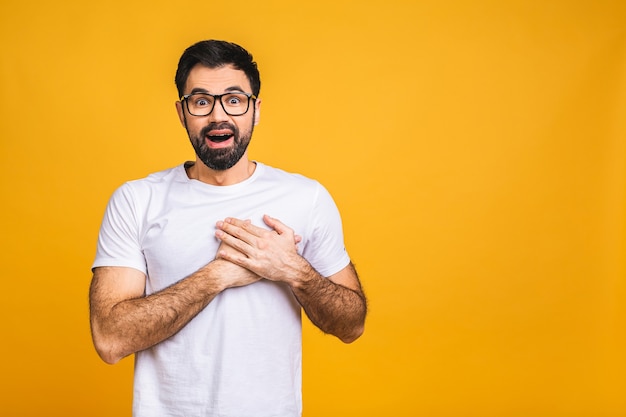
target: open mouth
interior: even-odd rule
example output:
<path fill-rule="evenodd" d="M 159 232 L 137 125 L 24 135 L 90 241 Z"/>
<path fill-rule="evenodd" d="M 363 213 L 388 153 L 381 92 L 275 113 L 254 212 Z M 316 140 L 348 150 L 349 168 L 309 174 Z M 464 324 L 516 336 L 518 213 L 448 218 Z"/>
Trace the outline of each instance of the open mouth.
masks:
<path fill-rule="evenodd" d="M 225 142 L 234 137 L 236 129 L 225 123 L 221 125 L 216 124 L 210 125 L 203 129 L 204 136 L 207 141 L 217 144 Z"/>
<path fill-rule="evenodd" d="M 231 134 L 220 134 L 218 135 L 207 135 L 207 139 L 215 143 L 220 143 L 225 141 L 229 139 L 234 136 Z"/>

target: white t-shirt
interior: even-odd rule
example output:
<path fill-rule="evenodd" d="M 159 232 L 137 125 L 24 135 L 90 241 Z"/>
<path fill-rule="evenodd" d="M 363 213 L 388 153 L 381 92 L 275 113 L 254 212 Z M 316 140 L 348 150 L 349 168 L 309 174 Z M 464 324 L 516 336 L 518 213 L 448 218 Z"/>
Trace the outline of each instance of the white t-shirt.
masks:
<path fill-rule="evenodd" d="M 328 192 L 316 181 L 258 163 L 251 178 L 232 186 L 213 186 L 188 178 L 183 165 L 151 175 L 144 179 L 128 182 L 115 191 L 108 205 L 100 231 L 96 257 L 93 266 L 120 266 L 136 268 L 146 274 L 146 295 L 158 291 L 191 274 L 214 259 L 219 243 L 214 235 L 216 222 L 227 217 L 250 219 L 256 226 L 267 227 L 261 217 L 266 214 L 278 219 L 303 238 L 298 250 L 322 276 L 329 276 L 343 269 L 350 261 L 344 247 L 341 221 L 337 208 Z M 244 287 L 227 289 L 212 300 L 209 305 L 174 336 L 149 349 L 136 353 L 133 410 L 134 417 L 196 416 L 209 417 L 296 417 L 301 415 L 301 308 L 288 286 L 268 281 L 261 281 Z"/>

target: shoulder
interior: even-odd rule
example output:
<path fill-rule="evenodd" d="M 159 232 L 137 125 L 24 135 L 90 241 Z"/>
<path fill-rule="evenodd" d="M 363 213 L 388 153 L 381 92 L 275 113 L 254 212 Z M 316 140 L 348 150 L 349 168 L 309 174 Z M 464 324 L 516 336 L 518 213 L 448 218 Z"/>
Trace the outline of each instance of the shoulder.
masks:
<path fill-rule="evenodd" d="M 257 162 L 258 168 L 260 171 L 260 180 L 267 181 L 276 182 L 284 186 L 290 186 L 308 188 L 308 189 L 322 187 L 320 183 L 317 180 L 310 178 L 298 173 L 289 172 L 279 168 L 274 167 Z"/>
<path fill-rule="evenodd" d="M 130 180 L 120 186 L 117 191 L 124 193 L 124 192 L 139 193 L 147 192 L 151 190 L 158 190 L 176 183 L 182 183 L 186 180 L 188 181 L 183 164 L 182 164 L 175 167 L 152 173 L 143 178 Z"/>
<path fill-rule="evenodd" d="M 261 165 L 262 172 L 259 176 L 259 185 L 266 196 L 279 200 L 289 202 L 290 207 L 298 206 L 301 212 L 305 213 L 317 212 L 326 214 L 330 211 L 336 211 L 336 205 L 333 198 L 327 188 L 318 181 L 300 174 L 288 172 L 284 170 L 268 166 Z"/>
<path fill-rule="evenodd" d="M 121 210 L 122 206 L 134 211 L 137 210 L 142 211 L 141 207 L 146 207 L 149 203 L 162 198 L 168 195 L 167 190 L 171 188 L 172 184 L 178 183 L 182 183 L 181 172 L 187 178 L 182 163 L 180 166 L 153 173 L 143 178 L 130 180 L 119 186 L 112 194 L 109 201 L 109 206 Z"/>

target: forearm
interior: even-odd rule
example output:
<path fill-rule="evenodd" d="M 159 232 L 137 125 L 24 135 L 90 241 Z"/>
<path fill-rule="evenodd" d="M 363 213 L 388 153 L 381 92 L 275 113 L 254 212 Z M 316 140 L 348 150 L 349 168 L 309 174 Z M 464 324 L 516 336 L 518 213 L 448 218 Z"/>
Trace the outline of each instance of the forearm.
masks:
<path fill-rule="evenodd" d="M 348 288 L 322 276 L 307 263 L 308 267 L 304 269 L 302 278 L 292 284 L 292 291 L 305 311 L 310 320 L 325 333 L 334 335 L 346 343 L 350 343 L 357 339 L 364 332 L 364 324 L 367 311 L 367 305 L 365 296 L 362 291 Z"/>
<path fill-rule="evenodd" d="M 214 297 L 226 288 L 224 282 L 218 278 L 220 274 L 226 273 L 227 262 L 222 260 L 212 262 L 191 275 L 171 286 L 148 296 L 140 296 L 113 302 L 107 299 L 105 291 L 100 291 L 98 287 L 102 282 L 94 278 L 91 290 L 92 307 L 91 318 L 93 339 L 97 351 L 105 362 L 114 363 L 126 356 L 148 348 L 174 335 L 212 301 Z"/>

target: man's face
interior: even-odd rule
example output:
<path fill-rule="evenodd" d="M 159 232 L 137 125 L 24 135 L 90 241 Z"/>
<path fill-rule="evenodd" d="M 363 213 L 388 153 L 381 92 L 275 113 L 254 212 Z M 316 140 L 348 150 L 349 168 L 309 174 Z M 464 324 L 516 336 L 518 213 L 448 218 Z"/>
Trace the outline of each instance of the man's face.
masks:
<path fill-rule="evenodd" d="M 246 153 L 254 127 L 259 121 L 260 100 L 251 101 L 247 113 L 239 116 L 231 116 L 226 113 L 219 100 L 215 104 L 210 114 L 206 116 L 195 116 L 190 114 L 185 102 L 176 102 L 179 117 L 187 132 L 198 159 L 208 167 L 217 171 L 224 171 L 235 165 Z M 218 68 L 209 68 L 201 65 L 197 65 L 191 70 L 185 86 L 184 94 L 188 94 L 200 92 L 218 95 L 230 92 L 239 92 L 252 93 L 249 81 L 243 71 L 235 69 L 231 65 Z"/>

